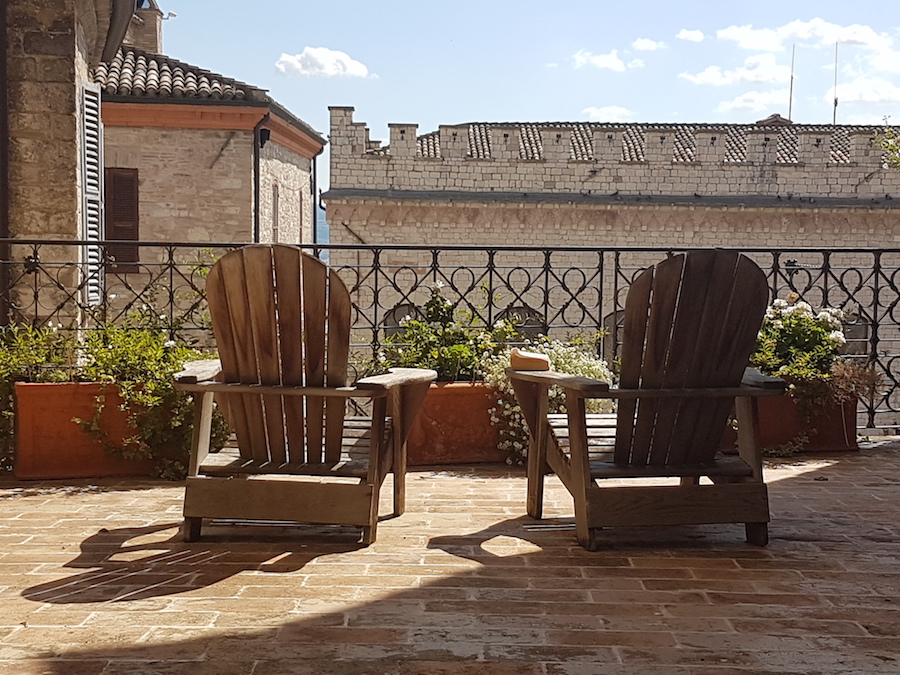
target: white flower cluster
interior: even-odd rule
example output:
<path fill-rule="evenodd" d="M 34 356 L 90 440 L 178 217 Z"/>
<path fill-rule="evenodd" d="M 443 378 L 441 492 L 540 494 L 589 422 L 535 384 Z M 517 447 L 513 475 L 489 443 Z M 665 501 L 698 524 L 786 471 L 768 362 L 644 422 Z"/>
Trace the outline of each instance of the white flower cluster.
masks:
<path fill-rule="evenodd" d="M 500 428 L 500 445 L 509 455 L 508 463 L 521 462 L 526 455 L 528 444 L 528 434 L 522 412 L 516 401 L 511 384 L 505 372 L 509 364 L 511 347 L 498 354 L 484 359 L 482 366 L 485 382 L 497 392 L 497 403 L 490 411 L 491 423 Z M 583 347 L 555 340 L 534 343 L 527 346 L 528 351 L 546 354 L 550 357 L 551 368 L 559 372 L 611 382 L 612 374 L 604 361 L 591 354 Z M 548 413 L 565 413 L 564 394 L 557 386 L 550 389 Z M 613 412 L 612 401 L 603 399 L 587 399 L 588 413 Z"/>
<path fill-rule="evenodd" d="M 783 321 L 789 317 L 794 316 L 807 317 L 814 320 L 823 328 L 829 330 L 829 339 L 837 345 L 842 345 L 847 342 L 843 331 L 843 322 L 847 316 L 840 308 L 822 308 L 816 313 L 808 302 L 798 300 L 795 296 L 787 300 L 781 298 L 775 299 L 766 312 L 766 317 L 774 328 L 781 329 L 784 325 Z"/>

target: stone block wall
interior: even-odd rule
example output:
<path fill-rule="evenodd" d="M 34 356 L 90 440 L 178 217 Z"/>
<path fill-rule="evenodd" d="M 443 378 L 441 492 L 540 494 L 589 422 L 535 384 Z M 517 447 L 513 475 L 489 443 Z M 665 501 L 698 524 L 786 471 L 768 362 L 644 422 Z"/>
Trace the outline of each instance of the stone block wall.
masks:
<path fill-rule="evenodd" d="M 313 215 L 313 201 L 311 193 L 311 161 L 273 141 L 269 141 L 260 151 L 260 193 L 259 200 L 260 242 L 275 242 L 273 227 L 275 216 L 273 212 L 274 186 L 278 186 L 278 242 L 293 244 L 312 241 Z"/>
<path fill-rule="evenodd" d="M 137 168 L 139 172 L 139 215 L 140 239 L 150 241 L 235 242 L 251 242 L 253 235 L 253 135 L 251 131 L 187 130 L 140 127 L 105 127 L 105 166 L 111 168 Z"/>
<path fill-rule="evenodd" d="M 848 161 L 836 162 L 831 159 L 832 133 L 820 127 L 795 127 L 798 148 L 795 161 L 777 162 L 778 128 L 759 127 L 745 134 L 746 147 L 739 161 L 726 161 L 724 133 L 698 126 L 694 136 L 695 149 L 692 162 L 675 153 L 675 131 L 672 127 L 644 128 L 641 145 L 643 158 L 623 158 L 621 125 L 593 128 L 592 147 L 574 152 L 572 128 L 541 127 L 540 137 L 529 144 L 521 142 L 519 126 L 491 127 L 489 136 L 476 142 L 479 152 L 472 154 L 467 135 L 476 131 L 475 126 L 441 126 L 438 156 L 424 156 L 417 142 L 416 124 L 391 124 L 389 152 L 371 152 L 379 147 L 371 141 L 364 125 L 353 121 L 353 108 L 331 109 L 331 189 L 415 191 L 448 191 L 544 194 L 671 196 L 706 198 L 763 197 L 877 199 L 888 194 L 900 198 L 900 172 L 885 170 L 881 165 L 881 154 L 873 147 L 871 127 L 841 128 L 849 134 Z M 529 154 L 539 144 L 543 158 L 534 160 Z"/>
<path fill-rule="evenodd" d="M 78 200 L 79 150 L 76 118 L 78 86 L 85 78 L 78 78 L 76 70 L 76 21 L 74 0 L 64 0 L 54 3 L 37 3 L 24 0 L 9 0 L 5 5 L 8 21 L 9 161 L 9 197 L 10 233 L 13 237 L 74 238 L 78 236 Z M 42 11 L 36 11 L 38 4 L 42 5 Z"/>

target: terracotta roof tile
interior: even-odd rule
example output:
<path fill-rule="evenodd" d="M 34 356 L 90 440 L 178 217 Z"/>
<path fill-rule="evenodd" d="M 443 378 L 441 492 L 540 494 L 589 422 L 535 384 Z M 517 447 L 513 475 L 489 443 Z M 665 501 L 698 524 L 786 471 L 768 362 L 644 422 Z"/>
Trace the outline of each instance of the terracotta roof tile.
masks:
<path fill-rule="evenodd" d="M 519 133 L 519 159 L 543 159 L 541 130 L 548 127 L 572 129 L 570 158 L 576 160 L 593 161 L 593 131 L 600 128 L 621 130 L 623 136 L 622 161 L 644 161 L 644 138 L 647 130 L 669 130 L 674 133 L 672 162 L 692 162 L 696 151 L 695 131 L 716 131 L 724 135 L 726 148 L 724 162 L 743 162 L 746 156 L 747 132 L 764 129 L 777 137 L 776 150 L 778 163 L 798 163 L 798 131 L 831 133 L 830 160 L 837 163 L 849 163 L 851 131 L 873 133 L 881 128 L 876 126 L 822 125 L 761 126 L 756 124 L 671 124 L 628 123 L 545 123 L 471 123 L 467 125 L 468 137 L 468 156 L 474 158 L 491 158 L 491 130 L 495 128 L 517 128 Z M 425 157 L 441 157 L 440 133 L 435 131 L 418 137 L 417 155 Z M 386 146 L 370 151 L 374 154 L 390 154 L 390 146 Z"/>
<path fill-rule="evenodd" d="M 100 85 L 106 95 L 119 97 L 164 98 L 233 101 L 268 101 L 266 91 L 253 86 L 170 58 L 164 55 L 146 52 L 126 45 L 119 50 L 113 61 L 99 64 L 91 73 L 92 80 Z"/>

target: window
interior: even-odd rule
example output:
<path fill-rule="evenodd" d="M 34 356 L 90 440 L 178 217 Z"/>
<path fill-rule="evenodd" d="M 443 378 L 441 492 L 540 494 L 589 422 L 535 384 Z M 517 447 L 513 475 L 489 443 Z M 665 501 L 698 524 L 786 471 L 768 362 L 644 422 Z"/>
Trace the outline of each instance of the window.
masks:
<path fill-rule="evenodd" d="M 106 210 L 105 239 L 109 242 L 106 248 L 106 258 L 108 267 L 115 272 L 136 272 L 139 259 L 138 245 L 134 244 L 139 238 L 138 170 L 125 168 L 107 168 L 105 175 L 105 204 Z"/>

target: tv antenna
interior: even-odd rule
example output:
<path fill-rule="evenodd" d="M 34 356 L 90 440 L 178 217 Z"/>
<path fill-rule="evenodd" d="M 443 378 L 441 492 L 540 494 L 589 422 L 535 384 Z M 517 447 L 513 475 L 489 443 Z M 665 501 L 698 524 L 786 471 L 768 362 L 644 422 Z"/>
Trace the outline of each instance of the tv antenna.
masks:
<path fill-rule="evenodd" d="M 837 88 L 838 80 L 838 48 L 839 42 L 836 40 L 835 47 L 835 54 L 834 77 L 834 86 L 833 90 L 834 94 L 833 115 L 833 125 L 836 125 L 836 119 L 838 104 Z"/>
<path fill-rule="evenodd" d="M 795 57 L 796 45 L 795 43 L 792 47 L 791 68 L 790 73 L 789 98 L 788 119 L 793 121 L 792 113 L 793 91 Z"/>

